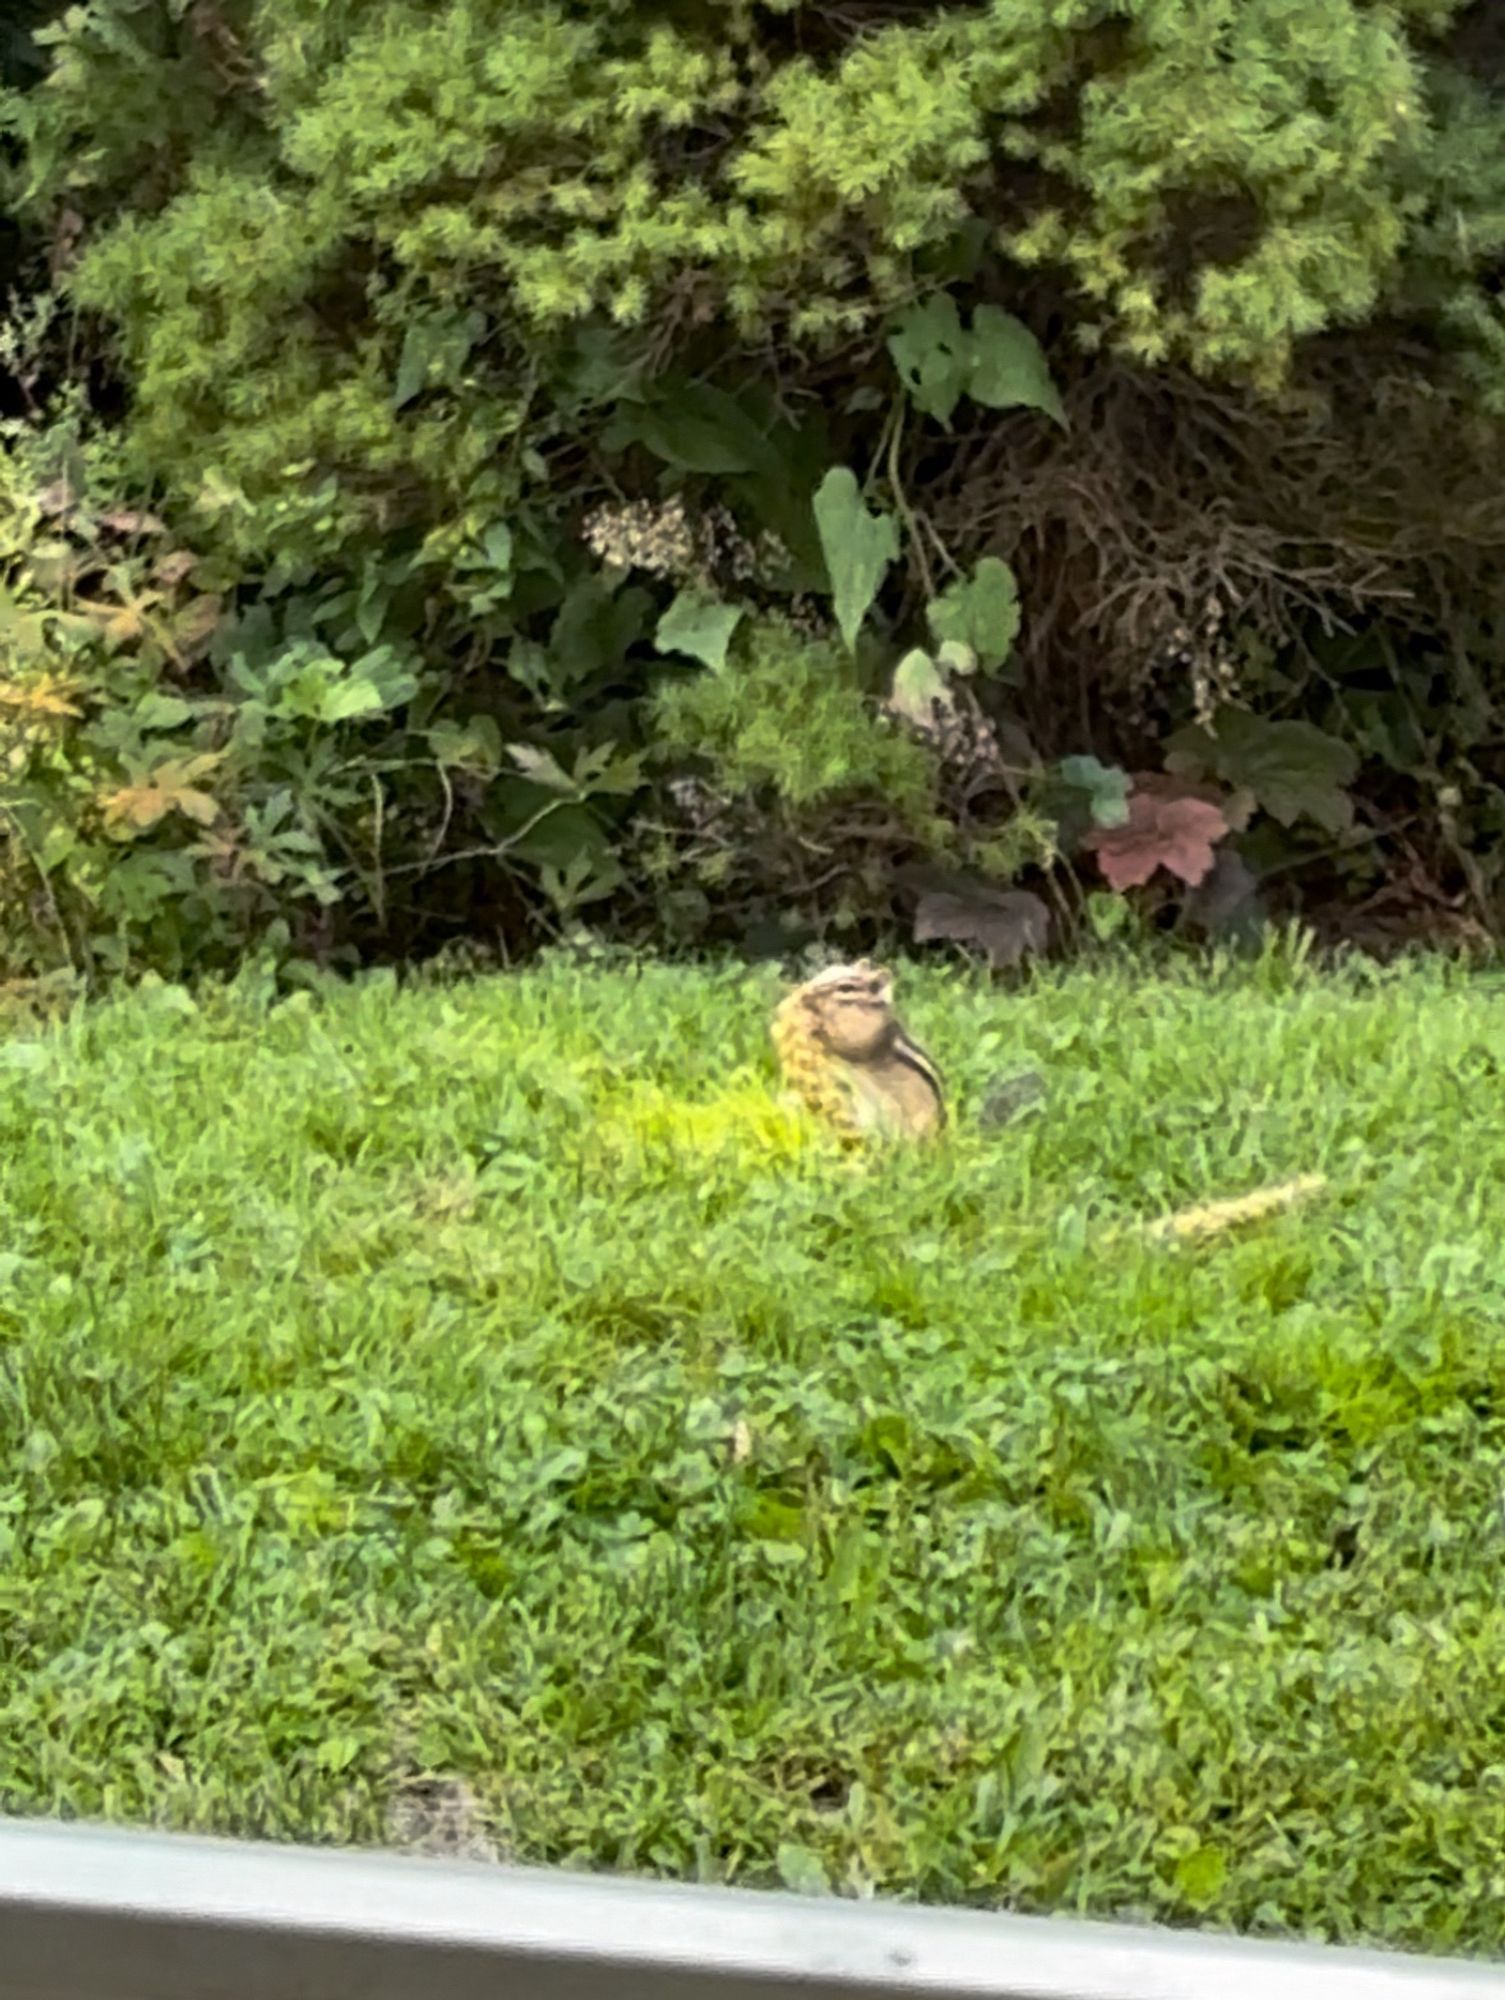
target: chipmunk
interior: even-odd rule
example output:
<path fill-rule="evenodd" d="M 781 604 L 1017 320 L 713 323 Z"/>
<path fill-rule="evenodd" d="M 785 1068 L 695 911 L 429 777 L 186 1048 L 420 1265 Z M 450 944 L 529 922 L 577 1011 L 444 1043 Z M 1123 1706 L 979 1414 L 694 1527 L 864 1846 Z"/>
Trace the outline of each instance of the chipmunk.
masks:
<path fill-rule="evenodd" d="M 925 1137 L 945 1127 L 947 1119 L 943 1078 L 935 1062 L 906 1031 L 893 1012 L 891 974 L 864 960 L 830 967 L 790 993 L 775 1011 L 771 1032 L 786 1081 L 812 1112 L 852 1137 L 876 1131 L 908 1137 Z"/>

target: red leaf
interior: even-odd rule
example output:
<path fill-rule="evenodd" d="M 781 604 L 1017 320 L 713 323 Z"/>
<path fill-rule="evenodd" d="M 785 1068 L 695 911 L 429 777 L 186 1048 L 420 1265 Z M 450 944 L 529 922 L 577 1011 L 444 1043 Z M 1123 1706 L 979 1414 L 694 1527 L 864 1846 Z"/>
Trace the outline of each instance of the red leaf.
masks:
<path fill-rule="evenodd" d="M 1221 810 L 1204 800 L 1188 796 L 1170 797 L 1137 791 L 1129 799 L 1129 819 L 1120 827 L 1090 829 L 1081 843 L 1095 852 L 1105 880 L 1118 892 L 1147 883 L 1160 866 L 1192 887 L 1200 883 L 1214 866 L 1213 845 L 1230 830 Z"/>

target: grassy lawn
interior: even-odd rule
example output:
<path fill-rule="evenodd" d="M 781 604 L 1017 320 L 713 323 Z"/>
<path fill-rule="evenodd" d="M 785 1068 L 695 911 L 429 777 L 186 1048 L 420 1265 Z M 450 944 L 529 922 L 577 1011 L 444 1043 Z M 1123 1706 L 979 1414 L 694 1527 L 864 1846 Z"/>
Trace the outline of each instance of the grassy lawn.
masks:
<path fill-rule="evenodd" d="M 503 1855 L 648 1872 L 1181 1920 L 1466 1950 L 1505 1950 L 1505 998 L 1494 980 L 1431 967 L 1319 977 L 1282 949 L 1243 971 L 1078 971 L 1011 994 L 932 968 L 900 979 L 907 1018 L 950 1073 L 960 1116 L 946 1146 L 859 1173 L 770 1109 L 769 981 L 746 974 L 549 968 L 442 989 L 374 981 L 272 1006 L 254 993 L 144 992 L 0 1043 L 0 1806 L 318 1840 L 383 1840 L 419 1780 L 443 1779 Z M 1192 1250 L 1111 1235 L 1117 1224 L 1312 1170 L 1332 1183 L 1318 1204 Z M 970 1123 L 993 1077 L 1033 1066 L 1048 1079 L 1048 1104 L 997 1134 Z"/>

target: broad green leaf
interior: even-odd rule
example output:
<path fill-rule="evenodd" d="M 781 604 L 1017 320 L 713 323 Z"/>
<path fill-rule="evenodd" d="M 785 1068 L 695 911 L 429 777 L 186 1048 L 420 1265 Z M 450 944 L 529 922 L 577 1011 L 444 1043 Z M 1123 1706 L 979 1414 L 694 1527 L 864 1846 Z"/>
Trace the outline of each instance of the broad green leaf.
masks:
<path fill-rule="evenodd" d="M 928 620 L 937 639 L 969 646 L 984 668 L 995 670 L 1006 662 L 1020 627 L 1020 607 L 1016 582 L 1010 566 L 997 557 L 987 556 L 979 561 L 971 578 L 954 583 L 928 607 Z"/>
<path fill-rule="evenodd" d="M 1067 418 L 1044 354 L 1033 333 L 1017 318 L 992 305 L 981 305 L 974 312 L 971 333 L 971 375 L 966 387 L 973 399 L 989 408 L 1029 407 L 1039 409 L 1065 428 Z"/>
<path fill-rule="evenodd" d="M 936 664 L 947 675 L 969 676 L 975 671 L 979 663 L 975 650 L 969 643 L 958 639 L 947 639 L 940 644 L 936 653 Z"/>
<path fill-rule="evenodd" d="M 1127 773 L 1120 768 L 1106 766 L 1092 755 L 1076 755 L 1063 758 L 1059 766 L 1060 776 L 1066 784 L 1087 795 L 1092 821 L 1103 828 L 1123 827 L 1128 822 L 1130 781 Z"/>
<path fill-rule="evenodd" d="M 540 884 L 557 908 L 564 913 L 611 895 L 625 880 L 625 872 L 617 858 L 609 853 L 600 857 L 577 851 L 562 869 L 546 863 L 540 868 Z"/>
<path fill-rule="evenodd" d="M 895 669 L 890 698 L 890 706 L 904 718 L 922 728 L 932 725 L 937 707 L 948 705 L 946 682 L 936 663 L 923 648 L 915 648 L 906 654 Z"/>
<path fill-rule="evenodd" d="M 638 442 L 669 464 L 683 470 L 713 475 L 731 475 L 771 469 L 772 450 L 765 433 L 735 398 L 709 384 L 684 383 L 648 404 L 621 404 L 602 438 L 603 447 L 614 452 Z"/>
<path fill-rule="evenodd" d="M 449 383 L 457 376 L 485 328 L 484 315 L 474 311 L 463 315 L 456 313 L 431 313 L 418 316 L 408 324 L 401 350 L 392 400 L 393 410 L 401 410 L 433 382 Z"/>
<path fill-rule="evenodd" d="M 962 330 L 955 302 L 948 293 L 941 293 L 906 309 L 886 343 L 909 395 L 917 408 L 948 424 L 967 383 L 972 367 L 971 343 Z"/>
<path fill-rule="evenodd" d="M 495 719 L 488 715 L 479 715 L 467 719 L 463 725 L 449 720 L 438 723 L 428 731 L 428 741 L 437 762 L 444 767 L 491 773 L 499 767 L 502 747 L 499 729 Z"/>
<path fill-rule="evenodd" d="M 898 529 L 892 516 L 869 514 L 862 500 L 855 475 L 848 467 L 837 467 L 828 471 L 814 499 L 814 511 L 833 598 L 836 619 L 849 652 L 853 651 L 864 617 L 873 603 L 886 568 L 899 555 Z"/>
<path fill-rule="evenodd" d="M 392 401 L 394 411 L 402 409 L 420 393 L 426 384 L 430 354 L 427 330 L 424 321 L 414 321 L 407 329 L 400 354 Z"/>
<path fill-rule="evenodd" d="M 507 753 L 525 776 L 534 783 L 572 798 L 578 796 L 578 787 L 572 777 L 565 771 L 551 752 L 541 747 L 522 743 L 507 745 Z"/>
<path fill-rule="evenodd" d="M 572 583 L 551 630 L 548 649 L 553 668 L 552 678 L 558 688 L 564 689 L 616 669 L 631 645 L 642 637 L 653 602 L 649 592 L 635 586 L 616 591 L 609 590 L 597 575 L 587 572 Z"/>
<path fill-rule="evenodd" d="M 493 570 L 500 574 L 511 574 L 514 544 L 511 529 L 507 524 L 499 522 L 488 526 L 482 538 L 482 545 L 487 559 Z"/>
<path fill-rule="evenodd" d="M 412 700 L 418 691 L 419 679 L 397 651 L 388 644 L 372 648 L 354 663 L 354 673 L 376 691 L 381 709 L 392 710 Z"/>
<path fill-rule="evenodd" d="M 329 684 L 323 694 L 320 719 L 328 724 L 381 712 L 384 705 L 380 690 L 369 680 L 359 676 Z"/>
<path fill-rule="evenodd" d="M 645 366 L 643 336 L 615 326 L 586 325 L 577 328 L 555 349 L 559 356 L 557 380 L 559 400 L 573 407 L 586 407 L 636 395 Z"/>
<path fill-rule="evenodd" d="M 1353 807 L 1345 789 L 1357 774 L 1357 758 L 1351 747 L 1308 722 L 1297 720 L 1270 721 L 1233 707 L 1219 710 L 1211 732 L 1195 726 L 1172 737 L 1166 766 L 1176 772 L 1204 771 L 1253 794 L 1259 805 L 1284 827 L 1305 815 L 1329 833 L 1340 833 L 1351 823 Z"/>
<path fill-rule="evenodd" d="M 579 793 L 629 796 L 642 786 L 643 753 L 622 750 L 616 744 L 609 742 L 580 750 L 575 759 L 574 782 Z"/>
<path fill-rule="evenodd" d="M 140 729 L 172 729 L 191 719 L 195 711 L 190 703 L 181 697 L 153 690 L 147 693 L 136 705 L 134 719 Z"/>
<path fill-rule="evenodd" d="M 831 1891 L 829 1876 L 820 1858 L 810 1849 L 796 1843 L 784 1842 L 778 1846 L 776 1860 L 779 1874 L 786 1887 L 795 1893 L 810 1895 L 828 1895 Z"/>
<path fill-rule="evenodd" d="M 660 652 L 683 654 L 698 660 L 716 672 L 724 668 L 729 643 L 743 614 L 739 607 L 722 604 L 687 588 L 679 593 L 660 619 L 655 634 L 655 645 Z"/>
<path fill-rule="evenodd" d="M 499 781 L 492 791 L 499 823 L 498 834 L 509 842 L 509 851 L 523 861 L 564 871 L 581 855 L 600 871 L 608 871 L 612 865 L 610 838 L 589 806 L 575 799 L 561 799 L 554 809 L 540 816 L 537 795 Z"/>

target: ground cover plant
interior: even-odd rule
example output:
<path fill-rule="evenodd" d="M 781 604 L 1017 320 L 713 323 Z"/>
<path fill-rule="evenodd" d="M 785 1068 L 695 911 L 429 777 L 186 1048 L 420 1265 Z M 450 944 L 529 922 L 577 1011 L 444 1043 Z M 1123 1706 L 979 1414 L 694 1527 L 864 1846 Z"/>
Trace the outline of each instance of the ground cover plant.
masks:
<path fill-rule="evenodd" d="M 446 1785 L 480 1843 L 514 1858 L 800 1888 L 1183 1920 L 1440 1949 L 1500 1949 L 1505 1733 L 1498 1688 L 1505 1423 L 1498 984 L 1436 963 L 1318 973 L 1286 944 L 1251 961 L 1143 975 L 1112 959 L 1006 992 L 967 972 L 907 972 L 906 1014 L 949 1071 L 960 1115 L 948 1145 L 857 1170 L 777 1105 L 765 1029 L 773 975 L 553 959 L 521 976 L 401 987 L 386 975 L 282 999 L 251 970 L 227 989 L 145 988 L 0 1040 L 0 1807 L 310 1840 L 385 1841 Z M 1326 1202 L 1193 1250 L 1156 1248 L 1121 1230 L 1138 1217 L 1315 1169 L 1330 1180 Z M 1047 1079 L 1045 1104 L 999 1133 L 974 1123 L 990 1080 L 1028 1066 Z"/>

